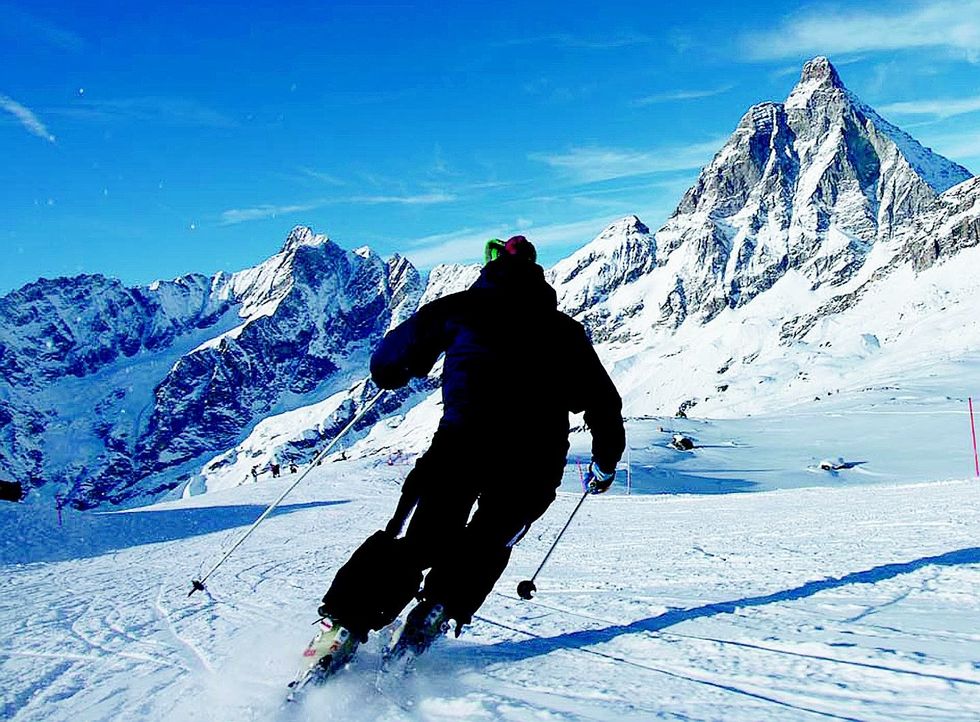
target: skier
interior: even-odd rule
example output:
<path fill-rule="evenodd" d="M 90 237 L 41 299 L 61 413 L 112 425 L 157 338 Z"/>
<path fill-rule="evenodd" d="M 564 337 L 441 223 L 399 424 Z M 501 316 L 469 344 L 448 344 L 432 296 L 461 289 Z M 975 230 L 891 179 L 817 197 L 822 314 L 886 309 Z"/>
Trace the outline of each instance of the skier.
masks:
<path fill-rule="evenodd" d="M 406 478 L 395 514 L 385 529 L 368 538 L 337 573 L 320 606 L 321 628 L 306 654 L 318 658 L 325 675 L 343 666 L 370 632 L 390 625 L 413 598 L 419 600 L 385 651 L 386 658 L 422 653 L 455 622 L 456 637 L 481 605 L 506 567 L 513 547 L 555 499 L 566 461 L 570 412 L 582 412 L 592 434 L 592 459 L 586 481 L 593 494 L 608 490 L 626 443 L 619 396 L 581 325 L 557 310 L 556 293 L 545 279 L 533 245 L 520 235 L 505 242 L 494 239 L 487 244 L 484 269 L 470 289 L 433 301 L 386 335 L 371 359 L 371 377 L 380 388 L 395 389 L 429 373 L 440 354 L 446 353 L 442 378 L 443 415 L 428 451 L 422 455 Z M 415 509 L 404 535 L 399 536 L 411 510 Z"/>
<path fill-rule="evenodd" d="M 280 464 L 276 455 L 273 455 L 270 461 L 270 468 L 273 478 L 280 478 Z"/>

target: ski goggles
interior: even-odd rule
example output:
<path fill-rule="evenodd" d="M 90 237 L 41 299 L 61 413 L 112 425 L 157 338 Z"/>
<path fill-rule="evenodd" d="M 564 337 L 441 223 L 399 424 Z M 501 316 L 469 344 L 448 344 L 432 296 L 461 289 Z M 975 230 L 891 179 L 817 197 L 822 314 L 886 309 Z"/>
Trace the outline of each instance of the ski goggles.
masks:
<path fill-rule="evenodd" d="M 487 241 L 484 251 L 484 263 L 487 264 L 496 259 L 505 253 L 505 242 L 496 238 L 494 238 Z"/>

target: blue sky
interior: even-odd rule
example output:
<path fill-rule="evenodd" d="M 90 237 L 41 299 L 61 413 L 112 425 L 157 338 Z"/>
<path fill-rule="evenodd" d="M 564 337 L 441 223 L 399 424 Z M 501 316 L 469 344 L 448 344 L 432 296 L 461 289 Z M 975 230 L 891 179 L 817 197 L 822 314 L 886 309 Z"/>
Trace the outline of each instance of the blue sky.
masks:
<path fill-rule="evenodd" d="M 244 269 L 276 252 L 293 224 L 307 224 L 348 248 L 369 245 L 382 254 L 403 253 L 425 269 L 439 262 L 479 260 L 485 238 L 522 232 L 537 243 L 546 265 L 591 239 L 609 222 L 632 212 L 656 229 L 752 103 L 786 98 L 808 57 L 830 56 L 849 88 L 919 140 L 975 172 L 980 168 L 980 0 L 950 2 L 740 3 L 733 9 L 728 2 L 668 3 L 284 3 L 253 8 L 247 3 L 0 2 L 0 243 L 0 294 L 40 277 L 102 272 L 132 285 L 186 273 Z"/>

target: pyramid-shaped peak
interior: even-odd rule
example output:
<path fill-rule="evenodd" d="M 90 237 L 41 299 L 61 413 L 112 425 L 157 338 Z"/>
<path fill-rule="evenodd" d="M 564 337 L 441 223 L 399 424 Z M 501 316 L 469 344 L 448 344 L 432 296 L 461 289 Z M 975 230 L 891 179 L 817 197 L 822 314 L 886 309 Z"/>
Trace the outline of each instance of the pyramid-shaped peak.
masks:
<path fill-rule="evenodd" d="M 604 236 L 616 234 L 627 234 L 632 232 L 649 233 L 649 228 L 635 215 L 629 215 L 611 224 L 601 235 Z"/>
<path fill-rule="evenodd" d="M 816 98 L 817 106 L 824 106 L 830 98 L 840 99 L 849 97 L 849 93 L 843 84 L 837 70 L 826 57 L 819 56 L 809 61 L 804 65 L 800 81 L 794 88 L 783 106 L 788 109 L 807 108 Z"/>
<path fill-rule="evenodd" d="M 800 83 L 812 83 L 834 87 L 843 88 L 843 84 L 836 69 L 830 61 L 825 56 L 818 56 L 805 63 L 803 68 Z"/>
<path fill-rule="evenodd" d="M 289 233 L 281 250 L 282 254 L 292 252 L 301 246 L 309 246 L 320 245 L 329 242 L 329 238 L 323 234 L 315 234 L 311 228 L 306 226 L 297 225 Z"/>

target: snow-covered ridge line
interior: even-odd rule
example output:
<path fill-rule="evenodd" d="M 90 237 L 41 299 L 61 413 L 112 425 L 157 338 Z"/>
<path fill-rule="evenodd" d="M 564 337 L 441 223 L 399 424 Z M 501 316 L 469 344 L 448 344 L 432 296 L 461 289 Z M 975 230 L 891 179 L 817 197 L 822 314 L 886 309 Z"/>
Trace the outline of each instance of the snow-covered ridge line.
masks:
<path fill-rule="evenodd" d="M 980 242 L 980 185 L 965 169 L 924 149 L 848 92 L 829 60 L 810 61 L 785 102 L 754 105 L 656 233 L 634 215 L 617 221 L 547 272 L 562 308 L 584 324 L 610 367 L 632 413 L 670 416 L 678 412 L 728 417 L 798 405 L 838 389 L 861 389 L 901 369 L 919 369 L 922 348 L 944 348 L 957 355 L 980 343 L 974 320 L 980 316 L 971 283 L 978 273 L 976 247 Z M 134 290 L 100 277 L 40 281 L 0 300 L 0 396 L 10 401 L 0 409 L 0 473 L 68 494 L 80 504 L 134 503 L 176 490 L 237 484 L 250 477 L 242 468 L 266 469 L 273 454 L 302 463 L 343 414 L 354 408 L 370 350 L 383 333 L 410 315 L 419 305 L 470 286 L 481 267 L 452 265 L 435 267 L 425 283 L 405 258 L 382 259 L 366 247 L 348 251 L 301 225 L 290 232 L 279 252 L 251 269 L 209 277 L 189 276 Z M 438 417 L 437 380 L 428 379 L 385 411 L 392 415 L 358 442 L 364 454 L 411 452 L 423 446 Z"/>
<path fill-rule="evenodd" d="M 362 376 L 368 351 L 393 322 L 404 318 L 416 307 L 423 288 L 417 271 L 401 257 L 385 261 L 366 248 L 348 252 L 307 228 L 298 226 L 289 235 L 280 252 L 253 268 L 209 278 L 198 275 L 126 290 L 119 282 L 91 276 L 41 281 L 0 299 L 0 393 L 10 401 L 1 418 L 8 433 L 0 441 L 0 472 L 52 493 L 66 494 L 74 504 L 127 503 L 160 495 L 191 478 L 195 459 L 235 445 L 264 415 L 283 412 L 332 395 Z"/>

